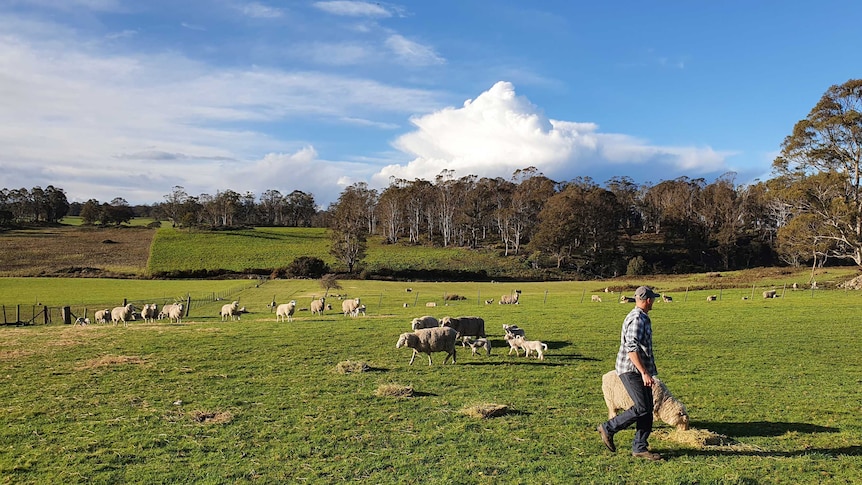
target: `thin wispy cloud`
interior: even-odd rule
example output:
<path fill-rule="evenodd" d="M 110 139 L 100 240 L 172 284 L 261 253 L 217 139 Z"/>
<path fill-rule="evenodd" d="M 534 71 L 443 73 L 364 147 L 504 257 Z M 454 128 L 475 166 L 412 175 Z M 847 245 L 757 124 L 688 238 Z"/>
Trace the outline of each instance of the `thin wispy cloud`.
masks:
<path fill-rule="evenodd" d="M 445 63 L 445 59 L 438 55 L 432 48 L 410 40 L 398 34 L 395 34 L 388 37 L 385 44 L 397 57 L 407 64 L 419 66 L 437 65 Z"/>
<path fill-rule="evenodd" d="M 284 14 L 283 9 L 268 6 L 257 2 L 246 4 L 241 6 L 241 10 L 245 16 L 255 18 L 281 18 Z"/>
<path fill-rule="evenodd" d="M 187 29 L 199 31 L 203 31 L 207 30 L 203 26 L 186 22 L 181 22 L 181 26 Z"/>
<path fill-rule="evenodd" d="M 327 1 L 315 2 L 313 5 L 317 8 L 328 13 L 341 16 L 358 17 L 384 18 L 391 17 L 393 14 L 379 3 L 375 3 L 356 1 L 339 0 L 337 1 Z"/>

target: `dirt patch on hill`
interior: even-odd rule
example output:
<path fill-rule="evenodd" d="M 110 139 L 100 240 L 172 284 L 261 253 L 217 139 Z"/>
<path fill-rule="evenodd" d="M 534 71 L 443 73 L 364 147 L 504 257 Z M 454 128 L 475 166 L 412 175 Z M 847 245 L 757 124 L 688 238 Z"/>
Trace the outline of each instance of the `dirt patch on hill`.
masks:
<path fill-rule="evenodd" d="M 148 228 L 137 227 L 104 228 L 69 226 L 55 226 L 12 230 L 0 232 L 0 247 L 5 248 L 0 253 L 0 277 L 20 276 L 109 277 L 135 277 L 145 274 L 151 244 L 156 231 Z"/>

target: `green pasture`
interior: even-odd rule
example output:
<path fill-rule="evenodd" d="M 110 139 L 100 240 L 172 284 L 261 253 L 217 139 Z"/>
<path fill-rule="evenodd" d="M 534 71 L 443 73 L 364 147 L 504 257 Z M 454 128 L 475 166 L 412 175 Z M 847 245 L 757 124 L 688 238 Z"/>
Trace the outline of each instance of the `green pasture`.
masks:
<path fill-rule="evenodd" d="M 154 221 L 154 219 L 147 217 L 135 217 L 130 220 L 125 226 L 138 227 L 145 227 Z M 64 216 L 60 222 L 65 225 L 74 226 L 83 226 L 83 219 L 79 216 Z"/>
<path fill-rule="evenodd" d="M 632 305 L 616 303 L 617 294 L 600 292 L 608 282 L 530 283 L 401 283 L 345 280 L 335 294 L 362 298 L 368 316 L 353 318 L 341 316 L 337 297 L 327 299 L 336 309 L 315 317 L 304 308 L 323 292 L 313 280 L 280 280 L 254 285 L 234 296 L 250 311 L 241 321 L 221 322 L 217 303 L 177 325 L 161 322 L 124 327 L 46 325 L 0 328 L 0 483 L 492 483 L 855 483 L 862 474 L 858 344 L 860 293 L 845 290 L 783 291 L 782 298 L 763 300 L 759 292 L 782 281 L 691 290 L 698 281 L 619 281 L 613 285 L 629 288 L 647 282 L 673 295 L 673 303 L 656 303 L 652 313 L 659 375 L 688 409 L 694 427 L 728 436 L 732 445 L 697 447 L 668 439 L 669 428 L 659 422 L 650 444 L 669 459 L 659 463 L 638 461 L 628 454 L 632 430 L 617 434 L 618 453 L 605 450 L 594 428 L 607 417 L 600 389 L 600 375 L 613 368 L 621 321 Z M 432 367 L 422 355 L 409 367 L 410 349 L 394 349 L 399 334 L 408 330 L 411 318 L 423 315 L 481 315 L 494 348 L 490 357 L 459 349 L 456 364 L 443 366 L 443 354 L 435 354 Z M 505 354 L 503 323 L 517 324 L 550 347 L 544 361 Z M 55 287 L 11 279 L 4 281 L 3 294 L 20 284 L 19 298 L 63 301 L 82 281 L 60 279 Z M 277 323 L 266 304 L 274 299 L 279 303 L 295 298 L 300 309 L 291 323 Z M 158 294 L 155 286 L 175 283 L 139 281 L 118 288 L 112 299 Z M 483 403 L 506 404 L 510 411 L 502 417 L 478 419 L 463 414 L 464 408 Z M 377 388 L 388 383 L 413 387 L 414 398 L 377 397 Z M 343 361 L 365 361 L 369 371 L 342 375 L 335 368 Z M 216 291 L 211 282 L 185 281 L 187 293 Z M 498 298 L 516 289 L 522 290 L 520 305 L 497 305 Z M 445 304 L 446 295 L 467 297 Z M 591 303 L 591 294 L 601 295 L 602 303 Z M 720 294 L 719 301 L 705 302 L 710 294 Z"/>

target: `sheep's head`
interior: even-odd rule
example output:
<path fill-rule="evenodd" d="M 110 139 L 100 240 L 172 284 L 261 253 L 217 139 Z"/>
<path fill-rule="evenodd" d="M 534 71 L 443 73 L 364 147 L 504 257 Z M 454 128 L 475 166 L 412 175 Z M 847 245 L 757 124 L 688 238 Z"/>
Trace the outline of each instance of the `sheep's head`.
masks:
<path fill-rule="evenodd" d="M 408 342 L 408 340 L 412 334 L 408 333 L 402 333 L 397 341 L 396 348 L 400 348 L 405 346 Z"/>

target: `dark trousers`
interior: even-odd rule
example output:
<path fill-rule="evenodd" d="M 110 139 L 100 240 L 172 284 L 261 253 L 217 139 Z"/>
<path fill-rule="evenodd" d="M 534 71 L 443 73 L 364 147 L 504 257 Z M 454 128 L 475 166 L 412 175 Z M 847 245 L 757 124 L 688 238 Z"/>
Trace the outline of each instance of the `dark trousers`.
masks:
<path fill-rule="evenodd" d="M 644 386 L 641 375 L 636 372 L 632 373 L 624 373 L 619 376 L 624 386 L 634 403 L 632 407 L 608 421 L 605 425 L 606 431 L 612 435 L 624 429 L 628 428 L 631 424 L 636 423 L 636 428 L 632 448 L 633 453 L 648 451 L 648 439 L 652 431 L 653 419 L 653 396 L 651 388 Z"/>

